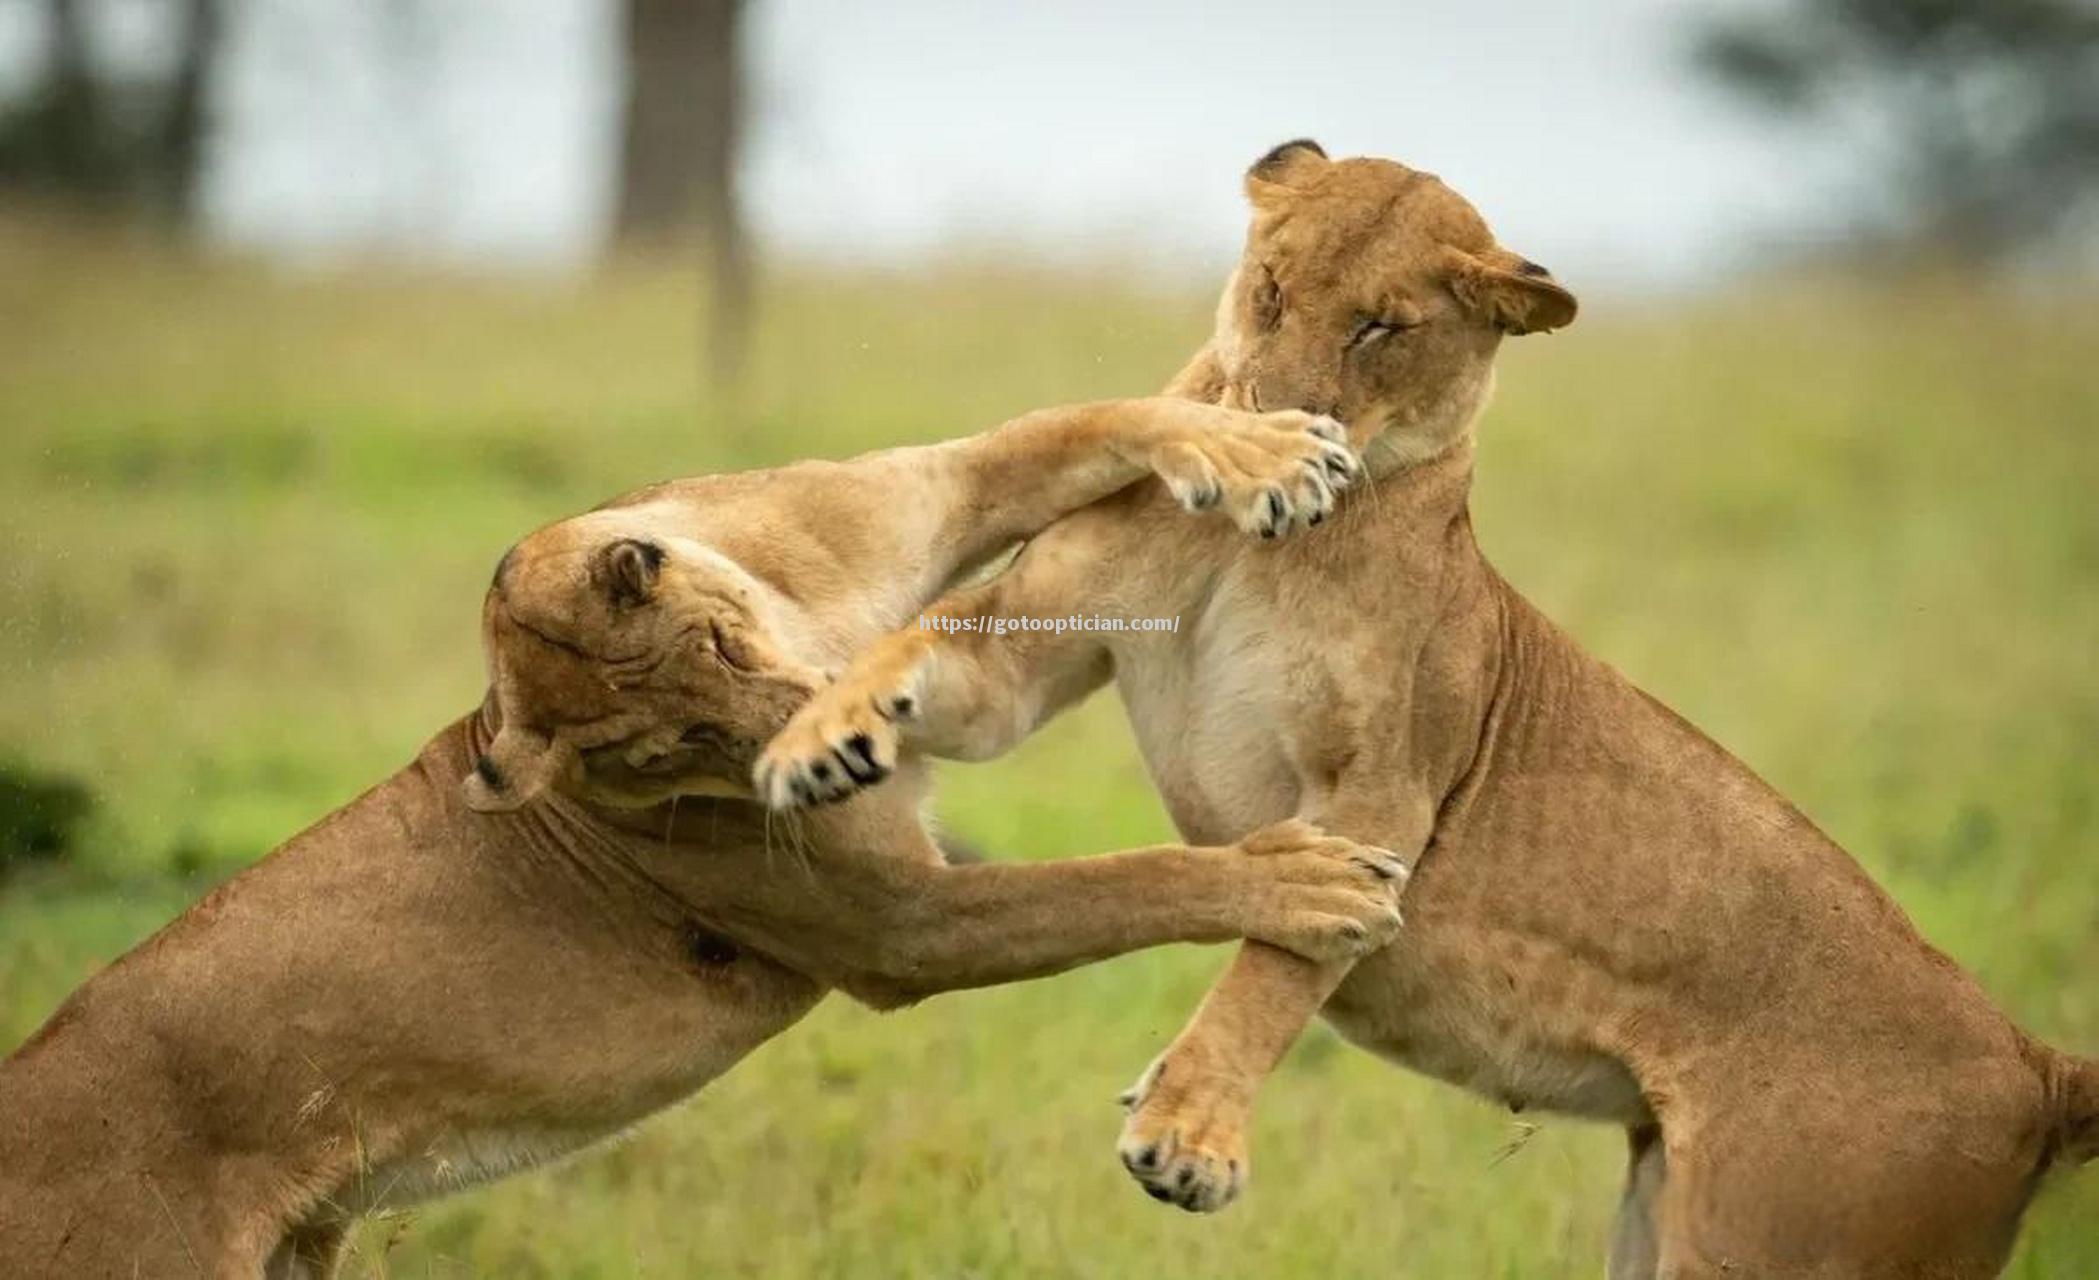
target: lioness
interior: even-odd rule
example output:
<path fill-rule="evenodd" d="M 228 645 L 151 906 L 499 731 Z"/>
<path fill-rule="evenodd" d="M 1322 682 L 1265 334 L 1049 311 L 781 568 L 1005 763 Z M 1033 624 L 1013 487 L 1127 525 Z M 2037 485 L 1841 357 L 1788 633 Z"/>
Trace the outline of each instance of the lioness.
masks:
<path fill-rule="evenodd" d="M 532 535 L 506 555 L 484 609 L 494 688 L 481 709 L 440 733 L 413 764 L 229 882 L 79 990 L 0 1067 L 0 1277 L 286 1276 L 332 1271 L 354 1215 L 497 1176 L 588 1144 L 688 1095 L 805 1013 L 831 984 L 885 1006 L 938 991 L 1031 977 L 1152 944 L 1252 937 L 1332 962 L 1386 941 L 1396 927 L 1390 858 L 1295 823 L 1221 849 L 1159 847 L 1050 865 L 945 867 L 918 818 L 912 788 L 786 833 L 748 801 L 645 805 L 746 775 L 756 749 L 846 654 L 912 615 L 962 567 L 1070 509 L 1153 473 L 1196 509 L 1220 505 L 1249 530 L 1279 534 L 1276 493 L 1316 510 L 1358 467 L 1333 424 L 1297 412 L 1263 417 L 1157 399 L 1041 412 L 969 441 L 656 487 Z M 668 738 L 628 730 L 667 704 L 680 716 Z M 763 956 L 729 942 L 727 930 L 763 943 Z"/>
<path fill-rule="evenodd" d="M 1186 838 L 1212 842 L 1292 814 L 1417 860 L 1400 940 L 1350 969 L 1249 945 L 1135 1092 L 1119 1150 L 1134 1176 L 1158 1198 L 1209 1211 L 1234 1197 L 1247 1170 L 1244 1129 L 1257 1085 L 1316 1010 L 1373 1052 L 1517 1107 L 1538 1106 L 1625 1125 L 1632 1161 L 1611 1250 L 1611 1275 L 1993 1275 L 2042 1171 L 2099 1153 L 2099 1065 L 2056 1052 L 2015 1028 L 1843 852 L 1744 766 L 1556 630 L 1486 564 L 1469 526 L 1474 431 L 1502 336 L 1558 328 L 1575 318 L 1576 300 L 1541 268 L 1498 246 L 1475 209 L 1433 177 L 1381 159 L 1330 160 L 1314 143 L 1278 147 L 1247 174 L 1253 225 L 1209 342 L 1170 391 L 1238 407 L 1311 407 L 1346 420 L 1375 477 L 1326 527 L 1279 546 L 1236 545 L 1202 524 L 1175 520 L 1156 487 L 1124 491 L 1050 527 L 1000 580 L 945 598 L 934 611 L 964 616 L 1055 610 L 1178 612 L 1188 623 L 1174 636 L 903 632 L 879 642 L 799 712 L 762 758 L 755 778 L 776 806 L 846 796 L 865 780 L 836 766 L 845 749 L 885 766 L 921 753 L 979 759 L 1004 751 L 1061 708 L 1113 679 L 1165 800 Z"/>

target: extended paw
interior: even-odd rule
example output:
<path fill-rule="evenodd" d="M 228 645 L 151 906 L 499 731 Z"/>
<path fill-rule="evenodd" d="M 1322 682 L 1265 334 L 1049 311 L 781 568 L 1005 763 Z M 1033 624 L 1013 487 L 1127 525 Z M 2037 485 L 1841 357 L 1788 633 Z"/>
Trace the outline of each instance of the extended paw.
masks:
<path fill-rule="evenodd" d="M 1331 835 L 1304 821 L 1291 820 L 1258 830 L 1237 843 L 1237 852 L 1247 858 L 1249 871 L 1265 879 L 1254 901 L 1245 934 L 1320 963 L 1352 962 L 1392 942 L 1403 924 L 1396 899 L 1409 874 L 1404 861 L 1388 851 Z"/>
<path fill-rule="evenodd" d="M 915 718 L 919 709 L 916 665 L 898 673 L 853 673 L 820 691 L 765 748 L 753 769 L 754 791 L 769 808 L 783 810 L 841 801 L 888 778 L 895 770 L 899 749 L 898 726 Z"/>
<path fill-rule="evenodd" d="M 1245 1137 L 1246 1108 L 1231 1097 L 1204 1087 L 1218 1083 L 1171 1051 L 1152 1065 L 1122 1100 L 1128 1111 L 1116 1151 L 1125 1168 L 1150 1197 L 1191 1212 L 1210 1213 L 1228 1206 L 1244 1189 L 1250 1170 Z"/>
<path fill-rule="evenodd" d="M 1349 447 L 1344 427 L 1331 418 L 1294 411 L 1258 414 L 1204 407 L 1202 426 L 1159 448 L 1150 463 L 1185 509 L 1196 512 L 1220 507 L 1244 531 L 1272 540 L 1296 528 L 1321 524 L 1333 510 L 1336 495 L 1362 477 L 1361 463 Z"/>

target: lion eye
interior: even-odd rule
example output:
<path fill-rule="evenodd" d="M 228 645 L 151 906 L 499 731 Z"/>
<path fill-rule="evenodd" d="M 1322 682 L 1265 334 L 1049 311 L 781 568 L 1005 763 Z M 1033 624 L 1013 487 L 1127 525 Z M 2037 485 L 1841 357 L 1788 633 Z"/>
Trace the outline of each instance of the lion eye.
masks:
<path fill-rule="evenodd" d="M 709 629 L 715 653 L 726 665 L 735 670 L 748 673 L 755 669 L 754 658 L 742 641 L 715 623 L 709 622 Z"/>
<path fill-rule="evenodd" d="M 1350 350 L 1391 334 L 1403 332 L 1416 326 L 1397 320 L 1374 316 L 1361 317 L 1346 345 Z"/>

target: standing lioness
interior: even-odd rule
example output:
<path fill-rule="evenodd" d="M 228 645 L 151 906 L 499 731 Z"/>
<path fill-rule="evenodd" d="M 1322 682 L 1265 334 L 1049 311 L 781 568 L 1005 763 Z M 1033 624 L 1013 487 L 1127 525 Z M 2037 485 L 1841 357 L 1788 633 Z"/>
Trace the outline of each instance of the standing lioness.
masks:
<path fill-rule="evenodd" d="M 1568 639 L 1491 570 L 1475 544 L 1469 518 L 1473 421 L 1485 403 L 1500 338 L 1568 324 L 1576 303 L 1543 269 L 1499 247 L 1475 210 L 1433 177 L 1378 159 L 1331 161 L 1313 144 L 1277 148 L 1247 175 L 1254 223 L 1211 341 L 1173 390 L 1230 405 L 1313 407 L 1347 421 L 1376 478 L 1328 524 L 1280 546 L 1236 545 L 1203 526 L 1177 522 L 1155 489 L 1123 492 L 1046 530 L 1004 578 L 935 606 L 961 616 L 1073 610 L 1177 612 L 1189 622 L 1176 635 L 991 636 L 966 630 L 902 632 L 879 643 L 803 710 L 762 759 L 757 777 L 778 804 L 855 788 L 829 765 L 842 743 L 870 743 L 877 763 L 920 752 L 984 759 L 1009 747 L 1060 708 L 1113 679 L 1173 818 L 1189 839 L 1214 840 L 1293 814 L 1418 860 L 1400 940 L 1349 970 L 1250 946 L 1136 1091 L 1121 1152 L 1145 1187 L 1192 1210 L 1221 1207 L 1246 1171 L 1244 1131 L 1257 1084 L 1317 1010 L 1373 1052 L 1500 1100 L 1623 1124 L 1633 1157 L 1611 1258 L 1613 1276 L 1985 1276 L 2000 1268 L 2035 1182 L 2051 1164 L 2099 1153 L 2099 1065 L 2059 1053 L 2015 1028 L 1842 851 L 1739 762 Z"/>
<path fill-rule="evenodd" d="M 757 748 L 845 654 L 913 614 L 959 569 L 1057 515 L 1151 473 L 1166 478 L 1193 508 L 1221 506 L 1249 528 L 1275 533 L 1268 492 L 1347 482 L 1357 466 L 1332 424 L 1294 413 L 1258 417 L 1160 399 L 1041 412 L 963 442 L 660 486 L 538 532 L 506 556 L 485 606 L 494 689 L 481 710 L 439 733 L 414 763 L 241 874 L 82 987 L 0 1067 L 0 1280 L 325 1274 L 356 1215 L 506 1174 L 588 1144 L 690 1094 L 805 1013 L 831 984 L 885 1006 L 943 990 L 1036 976 L 1151 944 L 1253 937 L 1335 961 L 1388 939 L 1397 924 L 1388 884 L 1399 873 L 1386 856 L 1290 823 L 1221 849 L 1164 847 L 1034 866 L 942 866 L 910 788 L 789 831 L 748 802 L 701 800 L 651 808 L 654 797 L 735 786 Z M 662 709 L 676 710 L 668 735 L 652 731 Z"/>

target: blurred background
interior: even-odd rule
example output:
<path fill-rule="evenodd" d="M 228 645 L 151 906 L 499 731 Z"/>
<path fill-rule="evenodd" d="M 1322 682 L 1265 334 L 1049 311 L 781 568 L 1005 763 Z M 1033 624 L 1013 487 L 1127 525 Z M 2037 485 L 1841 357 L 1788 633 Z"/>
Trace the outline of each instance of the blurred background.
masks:
<path fill-rule="evenodd" d="M 0 1048 L 19 1043 L 75 984 L 207 888 L 394 769 L 482 691 L 475 619 L 490 565 L 524 531 L 648 480 L 966 433 L 1038 405 L 1156 389 L 1200 341 L 1244 224 L 1237 177 L 1267 146 L 1297 135 L 1437 171 L 1584 298 L 1571 331 L 1510 345 L 1483 437 L 1476 515 L 1488 554 L 1559 622 L 1746 759 L 1852 850 L 2028 1029 L 2091 1054 L 2099 1042 L 2099 6 L 2085 0 L 1518 0 L 1498 4 L 669 0 L 0 0 Z M 1225 956 L 1187 947 L 880 1018 L 835 1000 L 707 1093 L 614 1149 L 367 1227 L 355 1275 L 1512 1276 L 1598 1275 L 1622 1139 L 1566 1119 L 1509 1115 L 1310 1035 L 1263 1098 L 1250 1198 L 1217 1220 L 1186 1219 L 1136 1195 L 1112 1159 L 1116 1092 L 1172 1033 Z M 941 805 L 951 827 L 1000 856 L 1060 857 L 1167 836 L 1117 708 L 1102 699 L 998 765 L 947 772 Z M 2099 1275 L 2099 1174 L 2044 1191 L 2013 1274 Z"/>

